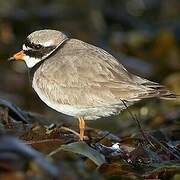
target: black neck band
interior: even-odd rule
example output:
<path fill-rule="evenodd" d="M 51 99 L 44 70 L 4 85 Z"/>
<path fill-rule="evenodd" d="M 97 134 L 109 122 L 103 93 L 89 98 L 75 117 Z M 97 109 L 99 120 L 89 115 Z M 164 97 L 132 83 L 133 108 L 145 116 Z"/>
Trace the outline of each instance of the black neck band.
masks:
<path fill-rule="evenodd" d="M 30 78 L 32 81 L 35 72 L 45 60 L 49 59 L 52 55 L 56 54 L 57 51 L 61 48 L 62 48 L 62 46 L 70 39 L 66 39 L 55 51 L 46 58 L 43 60 L 42 60 L 35 65 L 31 68 L 29 70 L 30 74 Z M 45 52 L 43 56 L 41 56 L 40 56 L 40 52 L 36 51 L 28 50 L 24 52 L 26 53 L 25 54 L 31 57 L 38 58 L 38 56 L 41 57 L 41 58 L 47 54 L 47 52 L 46 53 Z M 55 48 L 54 46 L 50 46 L 51 48 Z M 50 49 L 52 50 L 48 52 L 50 52 L 54 49 Z M 43 54 L 42 52 L 41 51 L 41 55 Z M 50 47 L 45 47 L 48 48 Z M 46 48 L 46 52 L 47 50 Z"/>

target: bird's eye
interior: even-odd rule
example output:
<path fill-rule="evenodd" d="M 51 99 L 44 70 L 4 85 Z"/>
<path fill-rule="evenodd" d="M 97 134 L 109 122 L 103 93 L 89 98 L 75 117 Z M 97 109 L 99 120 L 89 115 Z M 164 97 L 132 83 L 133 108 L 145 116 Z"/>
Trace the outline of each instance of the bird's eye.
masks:
<path fill-rule="evenodd" d="M 37 44 L 36 46 L 35 44 L 35 49 L 37 49 L 38 50 L 42 48 L 43 47 L 39 44 Z"/>

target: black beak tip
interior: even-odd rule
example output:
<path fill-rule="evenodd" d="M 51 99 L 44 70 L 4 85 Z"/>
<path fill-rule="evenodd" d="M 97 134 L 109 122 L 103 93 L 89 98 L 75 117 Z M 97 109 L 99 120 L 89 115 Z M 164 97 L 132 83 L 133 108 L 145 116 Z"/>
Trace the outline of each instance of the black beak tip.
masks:
<path fill-rule="evenodd" d="M 10 57 L 9 59 L 8 57 L 8 61 L 12 61 L 16 59 L 14 57 Z"/>

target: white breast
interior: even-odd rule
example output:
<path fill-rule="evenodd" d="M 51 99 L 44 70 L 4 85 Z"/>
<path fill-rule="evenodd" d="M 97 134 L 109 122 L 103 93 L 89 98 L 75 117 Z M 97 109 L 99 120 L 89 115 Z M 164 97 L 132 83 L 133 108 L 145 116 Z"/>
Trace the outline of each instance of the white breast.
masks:
<path fill-rule="evenodd" d="M 125 108 L 124 107 L 123 104 L 122 104 L 107 106 L 90 107 L 74 106 L 62 104 L 60 104 L 53 102 L 48 98 L 45 95 L 38 87 L 35 79 L 33 79 L 33 84 L 32 84 L 34 89 L 42 101 L 50 107 L 55 110 L 62 113 L 70 116 L 79 117 L 83 117 L 87 120 L 92 120 L 97 119 L 101 117 L 109 116 L 115 114 L 120 113 L 121 110 Z"/>
<path fill-rule="evenodd" d="M 34 89 L 42 101 L 50 107 L 57 111 L 71 116 L 75 116 L 77 114 L 78 110 L 78 109 L 74 107 L 69 105 L 59 104 L 53 102 L 48 98 L 44 95 L 44 94 L 38 87 L 35 79 L 33 77 L 33 80 L 32 85 Z"/>

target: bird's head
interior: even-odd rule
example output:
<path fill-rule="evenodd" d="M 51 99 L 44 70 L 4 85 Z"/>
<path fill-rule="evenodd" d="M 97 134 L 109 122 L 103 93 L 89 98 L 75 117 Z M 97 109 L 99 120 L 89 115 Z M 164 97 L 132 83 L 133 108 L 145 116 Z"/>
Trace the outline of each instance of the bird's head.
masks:
<path fill-rule="evenodd" d="M 24 60 L 29 68 L 31 68 L 37 64 L 39 62 L 43 60 L 53 53 L 64 41 L 68 39 L 66 35 L 60 31 L 47 29 L 48 30 L 39 30 L 32 33 L 27 37 L 22 47 L 22 50 L 19 52 L 13 55 L 9 60 Z"/>

